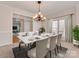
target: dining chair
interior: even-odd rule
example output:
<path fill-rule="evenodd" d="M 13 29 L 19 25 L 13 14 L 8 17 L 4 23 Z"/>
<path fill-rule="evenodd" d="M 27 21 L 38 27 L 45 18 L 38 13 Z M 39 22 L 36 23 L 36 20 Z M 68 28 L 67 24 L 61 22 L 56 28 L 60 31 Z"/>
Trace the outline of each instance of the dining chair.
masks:
<path fill-rule="evenodd" d="M 56 56 L 57 54 L 56 46 L 56 42 L 57 36 L 53 36 L 49 38 L 51 39 L 50 40 L 49 47 L 47 47 L 49 51 L 50 55 L 50 59 L 52 56 L 52 54 Z M 55 53 L 52 53 L 53 52 Z"/>
<path fill-rule="evenodd" d="M 44 39 L 44 40 L 37 41 L 36 44 L 36 48 L 34 48 L 28 51 L 28 56 L 32 58 L 44 58 L 46 55 L 48 51 L 47 48 L 48 39 Z"/>
<path fill-rule="evenodd" d="M 62 34 L 58 34 L 57 43 L 57 51 L 58 53 L 60 49 L 61 50 L 62 49 L 61 44 L 61 42 Z"/>

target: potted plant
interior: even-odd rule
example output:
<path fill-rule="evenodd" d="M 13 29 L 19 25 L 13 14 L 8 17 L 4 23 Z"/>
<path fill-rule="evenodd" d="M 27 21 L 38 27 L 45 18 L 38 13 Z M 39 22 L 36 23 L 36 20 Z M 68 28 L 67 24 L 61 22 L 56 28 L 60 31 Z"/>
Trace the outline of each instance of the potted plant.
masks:
<path fill-rule="evenodd" d="M 73 42 L 73 44 L 78 45 L 79 45 L 79 26 L 77 24 L 72 30 Z"/>
<path fill-rule="evenodd" d="M 42 28 L 39 28 L 39 34 L 44 33 L 45 32 L 45 28 L 44 27 L 40 27 Z"/>

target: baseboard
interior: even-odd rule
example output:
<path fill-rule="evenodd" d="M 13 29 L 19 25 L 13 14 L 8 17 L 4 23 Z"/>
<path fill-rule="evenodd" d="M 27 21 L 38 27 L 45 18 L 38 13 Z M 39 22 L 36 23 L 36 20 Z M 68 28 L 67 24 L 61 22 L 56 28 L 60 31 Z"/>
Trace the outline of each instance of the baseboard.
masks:
<path fill-rule="evenodd" d="M 0 47 L 12 44 L 10 41 L 9 43 L 1 44 L 0 43 Z"/>

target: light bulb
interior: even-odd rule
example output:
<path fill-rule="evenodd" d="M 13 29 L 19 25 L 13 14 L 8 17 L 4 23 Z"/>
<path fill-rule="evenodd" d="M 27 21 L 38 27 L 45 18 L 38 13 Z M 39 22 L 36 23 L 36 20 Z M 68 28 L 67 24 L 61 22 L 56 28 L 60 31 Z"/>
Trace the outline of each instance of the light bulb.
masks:
<path fill-rule="evenodd" d="M 46 17 L 43 17 L 43 19 L 46 19 Z"/>
<path fill-rule="evenodd" d="M 32 18 L 35 19 L 38 15 L 37 14 Z"/>

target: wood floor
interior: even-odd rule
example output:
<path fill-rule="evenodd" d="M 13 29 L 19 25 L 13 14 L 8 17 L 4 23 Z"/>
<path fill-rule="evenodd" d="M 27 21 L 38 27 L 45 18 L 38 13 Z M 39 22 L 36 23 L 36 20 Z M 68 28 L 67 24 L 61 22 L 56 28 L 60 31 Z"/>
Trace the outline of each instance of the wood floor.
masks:
<path fill-rule="evenodd" d="M 13 43 L 18 43 L 19 42 L 19 38 L 17 36 L 13 36 Z"/>
<path fill-rule="evenodd" d="M 68 50 L 66 54 L 63 58 L 79 58 L 79 48 L 75 46 L 74 47 L 72 43 L 64 42 L 63 42 L 60 44 L 64 47 L 68 48 Z M 14 55 L 12 51 L 12 48 L 18 46 L 18 43 L 13 43 L 15 44 L 8 45 L 1 47 L 0 48 L 0 58 L 14 58 Z"/>

